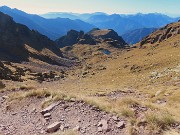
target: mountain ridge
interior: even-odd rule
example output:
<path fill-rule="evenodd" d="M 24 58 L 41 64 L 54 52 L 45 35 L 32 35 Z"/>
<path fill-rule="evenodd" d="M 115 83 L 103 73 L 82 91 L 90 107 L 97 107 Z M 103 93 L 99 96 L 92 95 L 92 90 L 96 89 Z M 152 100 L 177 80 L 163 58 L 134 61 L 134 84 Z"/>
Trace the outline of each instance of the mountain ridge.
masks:
<path fill-rule="evenodd" d="M 29 27 L 31 30 L 34 29 L 45 35 L 54 40 L 58 38 L 59 36 L 63 36 L 68 30 L 72 29 L 88 31 L 94 27 L 94 26 L 85 22 L 78 20 L 73 20 L 61 18 L 53 19 L 46 19 L 37 15 L 33 14 L 29 14 L 22 11 L 18 9 L 12 9 L 6 6 L 2 6 L 4 7 L 0 7 L 0 11 L 13 17 L 16 22 L 19 23 L 23 24 Z"/>

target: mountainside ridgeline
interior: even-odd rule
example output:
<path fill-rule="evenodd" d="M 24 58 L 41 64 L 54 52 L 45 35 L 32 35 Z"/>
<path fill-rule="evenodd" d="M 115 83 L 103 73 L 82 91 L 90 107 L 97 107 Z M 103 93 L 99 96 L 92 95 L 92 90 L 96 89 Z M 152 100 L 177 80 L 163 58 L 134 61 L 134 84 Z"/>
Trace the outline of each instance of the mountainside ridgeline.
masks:
<path fill-rule="evenodd" d="M 23 61 L 27 61 L 30 59 L 28 58 L 33 58 L 41 60 L 47 62 L 53 63 L 53 60 L 48 56 L 53 56 L 62 57 L 62 53 L 60 51 L 55 45 L 55 43 L 46 37 L 47 36 L 42 35 L 38 32 L 33 30 L 29 30 L 26 26 L 16 23 L 15 23 L 11 17 L 0 12 L 0 60 L 11 61 L 16 61 L 18 62 Z"/>
<path fill-rule="evenodd" d="M 151 34 L 143 39 L 140 43 L 142 45 L 150 43 L 150 44 L 159 43 L 167 39 L 177 35 L 180 34 L 180 21 L 177 22 L 169 24 L 164 27 L 163 27 L 156 31 Z"/>

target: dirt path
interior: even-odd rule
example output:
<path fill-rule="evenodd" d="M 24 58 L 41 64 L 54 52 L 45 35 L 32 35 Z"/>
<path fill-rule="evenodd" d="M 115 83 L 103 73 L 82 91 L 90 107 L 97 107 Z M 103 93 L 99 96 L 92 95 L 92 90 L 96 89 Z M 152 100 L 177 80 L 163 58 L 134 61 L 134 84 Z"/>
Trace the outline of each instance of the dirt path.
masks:
<path fill-rule="evenodd" d="M 126 121 L 117 117 L 102 111 L 97 108 L 87 104 L 82 101 L 73 101 L 69 102 L 65 101 L 60 101 L 52 110 L 45 114 L 49 115 L 45 119 L 41 112 L 41 107 L 44 100 L 43 98 L 33 98 L 23 99 L 19 101 L 14 101 L 10 103 L 6 102 L 1 93 L 1 101 L 0 110 L 0 134 L 5 135 L 30 135 L 49 134 L 45 131 L 47 130 L 47 126 L 55 122 L 59 122 L 61 126 L 57 129 L 62 132 L 70 129 L 77 131 L 81 135 L 89 135 L 91 134 L 96 135 L 100 135 L 104 134 L 109 135 L 125 135 Z"/>

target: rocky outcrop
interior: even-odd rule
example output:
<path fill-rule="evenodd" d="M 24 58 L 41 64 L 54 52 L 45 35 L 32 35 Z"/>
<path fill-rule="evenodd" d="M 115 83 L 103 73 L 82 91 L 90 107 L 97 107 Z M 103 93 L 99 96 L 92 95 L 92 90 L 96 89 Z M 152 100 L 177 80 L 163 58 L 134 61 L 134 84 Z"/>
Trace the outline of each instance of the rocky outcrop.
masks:
<path fill-rule="evenodd" d="M 70 31 L 66 33 L 68 34 L 60 38 L 55 41 L 58 47 L 59 46 L 61 48 L 67 46 L 71 46 L 78 43 L 79 44 L 86 44 L 95 45 L 96 43 L 96 41 L 88 35 L 86 33 L 85 35 L 83 31 L 81 31 L 79 32 L 75 30 L 70 30 Z"/>
<path fill-rule="evenodd" d="M 0 44 L 0 60 L 7 61 L 19 62 L 24 61 L 28 61 L 30 57 L 44 61 L 44 62 L 58 64 L 58 63 L 52 60 L 49 56 L 51 55 L 46 52 L 50 52 L 55 55 L 59 57 L 62 57 L 60 50 L 56 47 L 54 42 L 49 39 L 45 36 L 40 34 L 39 32 L 32 30 L 32 31 L 25 26 L 14 22 L 12 18 L 11 17 L 0 12 Z M 26 46 L 30 47 L 29 48 L 28 50 Z M 45 49 L 46 51 L 45 53 L 44 51 Z"/>
<path fill-rule="evenodd" d="M 103 41 L 107 41 L 106 42 L 111 44 L 116 47 L 122 47 L 122 48 L 126 45 L 128 44 L 122 39 L 123 38 L 119 36 L 114 30 L 110 29 L 98 30 L 100 29 L 94 29 L 88 33 L 90 36 L 97 40 Z"/>
<path fill-rule="evenodd" d="M 3 64 L 4 63 L 0 61 L 0 79 L 10 80 L 15 81 L 22 81 L 21 76 L 25 76 L 25 71 L 26 73 L 27 69 L 19 68 L 21 67 L 11 66 L 11 68 L 8 67 Z M 11 69 L 12 67 L 13 69 L 14 70 Z"/>
<path fill-rule="evenodd" d="M 115 47 L 124 47 L 126 44 L 126 42 L 119 36 L 118 35 L 115 31 L 110 29 L 106 30 L 101 30 L 97 28 L 94 28 L 89 32 L 85 34 L 84 33 L 83 31 L 77 32 L 79 31 L 72 30 L 67 33 L 67 35 L 60 38 L 56 40 L 56 45 L 60 47 L 71 46 L 75 44 L 84 44 L 95 45 L 99 43 L 106 42 L 114 46 Z"/>
<path fill-rule="evenodd" d="M 154 32 L 148 36 L 143 39 L 140 43 L 141 46 L 145 44 L 151 43 L 149 44 L 159 43 L 163 41 L 179 34 L 180 34 L 180 22 L 175 22 L 177 23 L 172 23 L 165 26 L 166 27 L 161 28 L 158 30 Z"/>

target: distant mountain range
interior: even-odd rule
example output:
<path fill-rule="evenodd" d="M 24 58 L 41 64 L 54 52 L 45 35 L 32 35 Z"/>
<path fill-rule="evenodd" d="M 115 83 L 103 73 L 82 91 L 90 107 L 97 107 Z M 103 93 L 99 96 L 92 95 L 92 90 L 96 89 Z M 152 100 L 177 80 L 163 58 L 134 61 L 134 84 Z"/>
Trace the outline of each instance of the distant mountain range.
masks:
<path fill-rule="evenodd" d="M 101 12 L 94 13 L 90 14 L 91 13 L 85 14 L 72 13 L 62 12 L 53 12 L 41 15 L 46 18 L 55 18 L 59 17 L 64 18 L 68 18 L 73 20 L 76 19 L 80 19 L 97 27 L 101 29 L 111 29 L 115 30 L 118 34 L 122 36 L 126 42 L 130 44 L 134 44 L 138 42 L 143 38 L 151 33 L 157 28 L 163 27 L 164 26 L 169 23 L 178 21 L 180 18 L 175 18 L 167 16 L 167 15 L 156 13 L 142 14 L 140 13 L 132 15 L 119 14 L 115 14 L 109 15 L 105 13 Z"/>
<path fill-rule="evenodd" d="M 142 28 L 159 28 L 163 26 L 172 22 L 174 22 L 178 20 L 178 18 L 172 18 L 168 16 L 161 14 L 153 13 L 149 13 L 151 14 L 144 14 L 126 15 L 121 15 L 117 14 L 109 15 L 97 15 L 90 17 L 87 21 L 87 22 L 96 26 L 99 28 L 103 28 L 104 29 L 106 28 L 113 29 L 120 35 L 124 34 L 129 31 Z"/>
<path fill-rule="evenodd" d="M 81 19 L 79 20 L 84 20 L 84 21 L 88 19 L 93 16 L 98 15 L 107 15 L 107 14 L 102 12 L 88 13 L 79 14 L 81 13 L 75 13 L 61 12 L 50 12 L 48 13 L 39 15 L 41 16 L 48 19 L 53 18 L 68 18 L 72 20 Z"/>
<path fill-rule="evenodd" d="M 158 29 L 156 28 L 140 28 L 142 29 L 138 29 L 130 31 L 122 35 L 122 37 L 126 42 L 127 43 L 130 45 L 136 44 L 136 43 L 140 42 L 143 38 L 147 36 L 156 30 Z"/>
<path fill-rule="evenodd" d="M 16 21 L 14 22 L 20 23 L 25 25 L 32 30 L 32 29 L 36 30 L 45 35 L 49 37 L 50 39 L 55 40 L 62 36 L 66 35 L 67 32 L 71 30 L 81 31 L 87 32 L 94 28 L 107 29 L 112 29 L 125 38 L 126 42 L 131 43 L 131 44 L 135 43 L 151 32 L 154 28 L 159 28 L 164 26 L 167 24 L 178 21 L 180 18 L 173 18 L 163 14 L 156 13 L 142 14 L 140 13 L 132 15 L 116 14 L 109 15 L 105 13 L 101 12 L 91 13 L 80 14 L 76 13 L 56 12 L 53 12 L 41 15 L 37 15 L 29 14 L 17 9 L 12 9 L 6 6 L 2 6 L 4 7 L 0 7 L 0 11 L 11 16 Z M 140 33 L 141 34 L 136 34 L 134 38 L 134 33 L 137 33 L 139 29 Z M 128 33 L 128 37 L 126 36 Z M 132 35 L 133 37 L 130 36 Z"/>
<path fill-rule="evenodd" d="M 62 18 L 50 19 L 46 19 L 37 15 L 28 14 L 20 10 L 16 9 L 12 9 L 6 6 L 2 6 L 4 7 L 0 7 L 0 11 L 6 14 L 7 14 L 13 18 L 15 22 L 23 24 L 32 29 L 36 30 L 54 40 L 66 34 L 67 32 L 68 31 L 72 29 L 77 30 L 82 30 L 86 32 L 90 30 L 95 27 L 95 26 L 80 20 L 74 20 Z"/>

